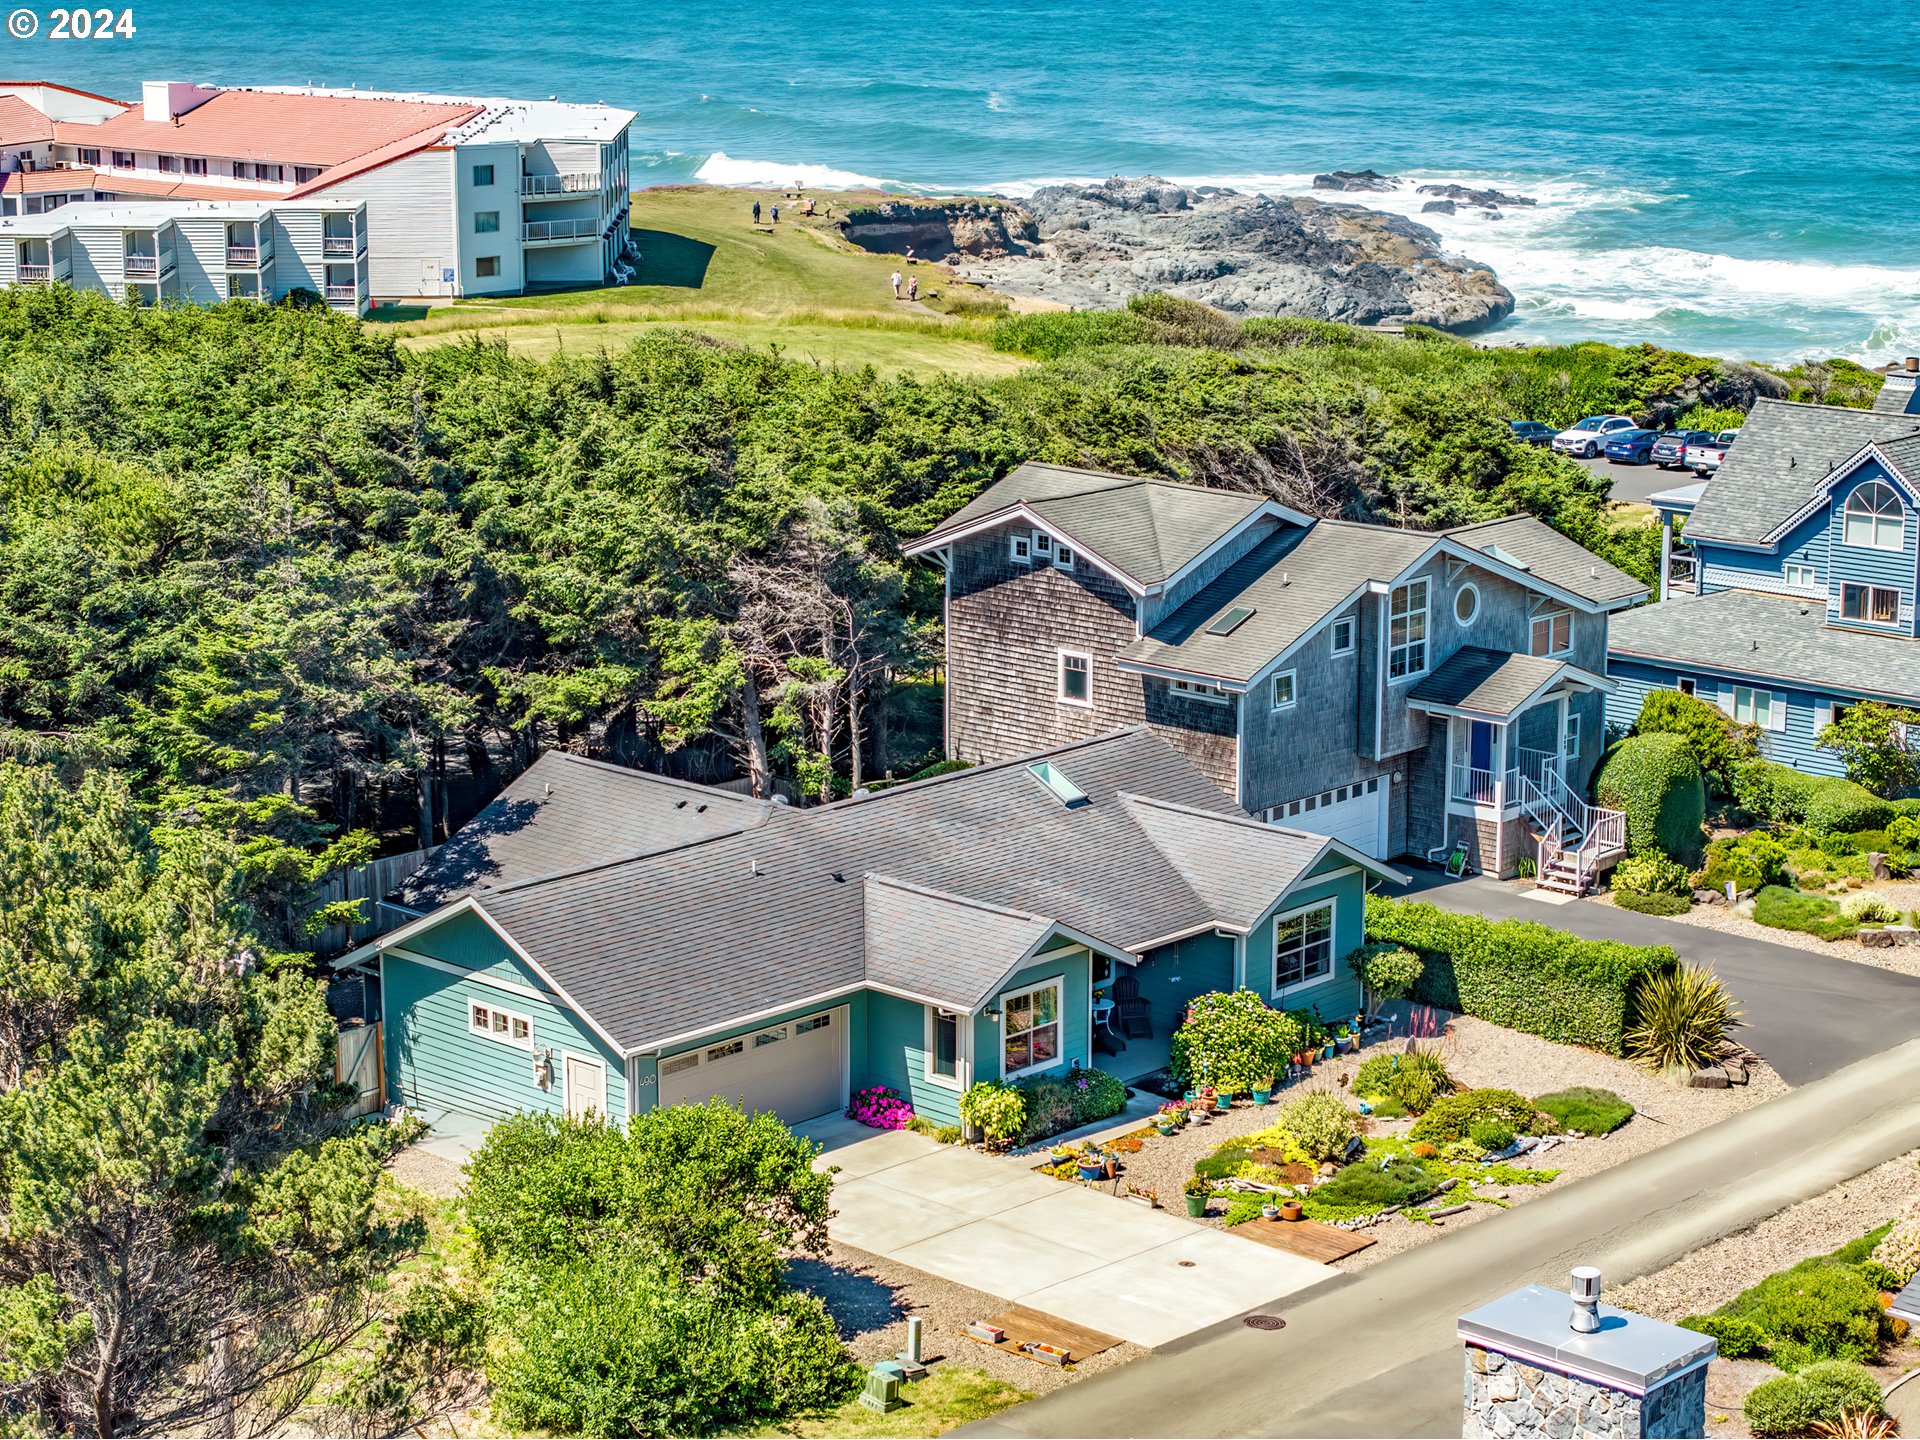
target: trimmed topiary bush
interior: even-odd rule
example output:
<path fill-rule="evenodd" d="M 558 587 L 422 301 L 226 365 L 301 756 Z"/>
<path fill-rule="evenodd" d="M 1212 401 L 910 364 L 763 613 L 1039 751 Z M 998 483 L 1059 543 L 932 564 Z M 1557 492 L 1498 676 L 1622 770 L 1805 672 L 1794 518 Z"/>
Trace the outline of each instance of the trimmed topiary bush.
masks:
<path fill-rule="evenodd" d="M 1409 1130 L 1409 1140 L 1440 1144 L 1469 1137 L 1476 1122 L 1494 1120 L 1515 1133 L 1539 1134 L 1552 1133 L 1557 1127 L 1557 1123 L 1516 1092 L 1500 1089 L 1478 1089 L 1440 1098 Z"/>
<path fill-rule="evenodd" d="M 1636 1112 L 1634 1106 L 1612 1090 L 1582 1085 L 1536 1097 L 1533 1103 L 1542 1112 L 1550 1116 L 1567 1132 L 1590 1136 L 1603 1136 L 1625 1124 Z"/>
<path fill-rule="evenodd" d="M 1736 777 L 1735 794 L 1737 803 L 1755 815 L 1779 824 L 1802 824 L 1816 832 L 1841 833 L 1884 829 L 1899 812 L 1892 804 L 1845 777 L 1808 775 L 1776 762 L 1761 761 L 1743 766 Z"/>
<path fill-rule="evenodd" d="M 1920 1220 L 1908 1219 L 1900 1222 L 1875 1245 L 1870 1258 L 1890 1271 L 1899 1286 L 1909 1283 L 1920 1270 Z"/>
<path fill-rule="evenodd" d="M 1631 855 L 1658 854 L 1678 860 L 1690 867 L 1698 865 L 1704 843 L 1705 790 L 1700 767 L 1685 739 L 1674 734 L 1632 736 L 1615 745 L 1603 760 L 1594 785 L 1599 805 L 1622 811 L 1626 815 L 1627 847 Z"/>
<path fill-rule="evenodd" d="M 1615 941 L 1583 939 L 1533 921 L 1499 920 L 1441 910 L 1429 903 L 1372 897 L 1367 901 L 1367 933 L 1371 939 L 1399 943 L 1419 953 L 1426 965 L 1413 999 L 1453 1011 L 1471 1014 L 1501 1026 L 1618 1055 L 1623 1054 L 1623 1038 L 1634 993 L 1647 977 L 1676 968 L 1679 958 L 1669 946 L 1637 947 Z"/>
<path fill-rule="evenodd" d="M 1803 822 L 1808 829 L 1818 832 L 1843 833 L 1884 829 L 1895 816 L 1888 802 L 1855 782 L 1839 777 L 1822 777 L 1811 789 Z"/>
<path fill-rule="evenodd" d="M 1816 1425 L 1838 1422 L 1843 1412 L 1852 1411 L 1874 1416 L 1885 1413 L 1879 1381 L 1862 1365 L 1839 1361 L 1812 1364 L 1801 1370 L 1763 1383 L 1747 1394 L 1742 1411 L 1755 1436 L 1774 1437 L 1809 1435 Z"/>
<path fill-rule="evenodd" d="M 1405 1000 L 1411 997 L 1423 974 L 1424 965 L 1417 953 L 1397 944 L 1382 942 L 1365 945 L 1355 952 L 1350 962 L 1369 991 L 1378 998 L 1389 1000 Z"/>
<path fill-rule="evenodd" d="M 1244 1092 L 1284 1074 L 1291 1057 L 1307 1044 L 1306 1027 L 1291 1013 L 1272 1009 L 1255 991 L 1244 989 L 1233 992 L 1213 992 L 1196 997 L 1189 1005 L 1186 1020 L 1174 1031 L 1170 1044 L 1169 1068 L 1174 1077 L 1187 1087 L 1208 1084 L 1229 1092 Z"/>
<path fill-rule="evenodd" d="M 1344 1155 L 1355 1135 L 1354 1116 L 1339 1097 L 1325 1090 L 1302 1094 L 1281 1104 L 1275 1113 L 1274 1127 L 1286 1131 L 1310 1160 L 1317 1162 L 1335 1160 Z"/>

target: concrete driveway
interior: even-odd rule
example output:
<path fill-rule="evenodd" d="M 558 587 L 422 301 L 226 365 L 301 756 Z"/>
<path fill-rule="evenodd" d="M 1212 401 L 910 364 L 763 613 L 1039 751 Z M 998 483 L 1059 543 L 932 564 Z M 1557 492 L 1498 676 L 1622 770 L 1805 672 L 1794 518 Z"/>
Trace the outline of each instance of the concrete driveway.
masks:
<path fill-rule="evenodd" d="M 876 1132 L 836 1116 L 796 1128 L 828 1148 L 816 1164 L 838 1167 L 830 1235 L 834 1240 L 1102 1332 L 1153 1348 L 1339 1274 L 1335 1270 L 1187 1220 L 1039 1175 L 1015 1161 L 996 1159 L 908 1132 Z"/>

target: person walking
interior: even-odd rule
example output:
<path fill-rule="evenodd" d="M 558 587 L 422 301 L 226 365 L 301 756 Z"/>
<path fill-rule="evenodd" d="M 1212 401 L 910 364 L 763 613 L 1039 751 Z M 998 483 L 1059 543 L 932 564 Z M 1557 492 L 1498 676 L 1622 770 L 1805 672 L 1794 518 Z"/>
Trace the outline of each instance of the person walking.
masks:
<path fill-rule="evenodd" d="M 910 302 L 918 302 L 918 281 L 917 274 L 908 277 L 907 288 L 907 297 Z"/>
<path fill-rule="evenodd" d="M 902 278 L 899 271 L 895 270 L 891 276 L 891 283 L 894 300 L 898 301 L 901 297 L 901 288 Z"/>
<path fill-rule="evenodd" d="M 757 228 L 761 219 L 761 205 L 759 201 L 755 200 L 752 207 L 752 222 Z"/>
<path fill-rule="evenodd" d="M 778 204 L 774 204 L 770 207 L 771 219 L 771 223 L 776 227 L 779 221 L 780 211 Z"/>

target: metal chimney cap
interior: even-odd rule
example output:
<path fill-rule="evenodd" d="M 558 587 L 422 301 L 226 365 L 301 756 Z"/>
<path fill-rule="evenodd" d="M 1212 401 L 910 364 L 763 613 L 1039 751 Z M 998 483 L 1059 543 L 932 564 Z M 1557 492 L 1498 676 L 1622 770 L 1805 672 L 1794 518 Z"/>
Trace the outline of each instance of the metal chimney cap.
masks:
<path fill-rule="evenodd" d="M 1920 372 L 1920 356 L 1910 356 L 1905 357 L 1904 368 L 1908 373 L 1913 373 Z"/>

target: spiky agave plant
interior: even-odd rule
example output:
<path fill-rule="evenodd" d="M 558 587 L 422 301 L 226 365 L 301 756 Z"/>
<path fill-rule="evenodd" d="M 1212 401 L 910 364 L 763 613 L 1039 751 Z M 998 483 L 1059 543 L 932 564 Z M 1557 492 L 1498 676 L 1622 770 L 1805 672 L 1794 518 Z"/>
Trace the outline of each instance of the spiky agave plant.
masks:
<path fill-rule="evenodd" d="M 1634 1020 L 1623 1036 L 1628 1056 L 1650 1069 L 1665 1072 L 1687 1071 L 1718 1061 L 1728 1050 L 1730 1032 L 1744 1023 L 1738 1007 L 1715 976 L 1705 967 L 1685 965 L 1643 981 L 1638 995 Z"/>
<path fill-rule="evenodd" d="M 1897 1435 L 1896 1424 L 1890 1416 L 1860 1408 L 1843 1409 L 1835 1418 L 1816 1422 L 1812 1428 L 1813 1435 L 1833 1440 L 1880 1440 Z"/>

